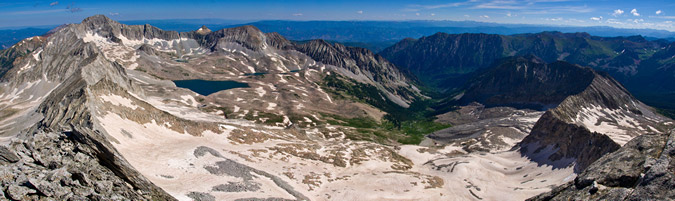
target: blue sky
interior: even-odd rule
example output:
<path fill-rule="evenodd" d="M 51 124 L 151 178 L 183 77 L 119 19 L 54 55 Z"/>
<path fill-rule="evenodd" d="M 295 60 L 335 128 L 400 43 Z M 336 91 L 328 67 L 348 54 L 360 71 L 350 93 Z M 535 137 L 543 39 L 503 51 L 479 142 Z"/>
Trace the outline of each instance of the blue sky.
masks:
<path fill-rule="evenodd" d="M 353 0 L 339 1 L 279 0 L 275 1 L 269 0 L 258 1 L 242 0 L 220 1 L 215 0 L 197 1 L 132 1 L 128 0 L 110 1 L 4 1 L 0 3 L 0 27 L 50 25 L 79 22 L 86 17 L 96 14 L 104 14 L 116 20 L 177 19 L 201 19 L 205 18 L 239 20 L 266 20 L 270 19 L 293 20 L 466 20 L 501 23 L 536 24 L 583 26 L 609 26 L 625 28 L 649 28 L 675 31 L 675 0 L 643 0 L 639 1 L 613 0 L 586 1 L 580 0 L 471 0 L 449 1 L 425 0 L 413 1 L 391 0 Z"/>

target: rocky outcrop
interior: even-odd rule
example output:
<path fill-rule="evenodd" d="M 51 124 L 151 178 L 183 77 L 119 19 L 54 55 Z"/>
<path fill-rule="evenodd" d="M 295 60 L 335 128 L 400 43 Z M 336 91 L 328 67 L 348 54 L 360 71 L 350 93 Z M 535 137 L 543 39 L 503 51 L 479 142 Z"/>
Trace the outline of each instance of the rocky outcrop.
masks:
<path fill-rule="evenodd" d="M 671 132 L 670 134 L 650 134 L 637 137 L 615 152 L 606 155 L 599 159 L 585 170 L 573 181 L 558 187 L 549 192 L 534 197 L 527 200 L 670 200 L 675 199 L 675 194 L 672 190 L 675 185 L 675 177 L 673 173 L 675 169 L 675 133 Z"/>
<path fill-rule="evenodd" d="M 54 199 L 61 200 L 99 200 L 103 199 L 122 200 L 128 199 L 137 200 L 170 200 L 174 199 L 155 186 L 150 183 L 139 183 L 124 177 L 120 177 L 115 168 L 103 159 L 107 156 L 113 156 L 100 147 L 84 142 L 99 142 L 90 138 L 91 133 L 84 133 L 89 131 L 74 130 L 62 132 L 40 132 L 32 134 L 30 138 L 16 139 L 7 147 L 1 147 L 4 163 L 0 168 L 1 192 L 0 197 L 5 199 L 20 200 Z"/>

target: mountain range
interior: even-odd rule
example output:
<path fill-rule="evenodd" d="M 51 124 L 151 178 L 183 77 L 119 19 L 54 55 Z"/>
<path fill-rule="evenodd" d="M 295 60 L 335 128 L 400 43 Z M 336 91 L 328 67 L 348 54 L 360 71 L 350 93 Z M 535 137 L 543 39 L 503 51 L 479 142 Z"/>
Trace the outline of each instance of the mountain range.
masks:
<path fill-rule="evenodd" d="M 626 29 L 603 26 L 592 26 L 586 27 L 515 24 L 505 24 L 471 21 L 454 21 L 444 20 L 428 21 L 422 20 L 400 21 L 298 21 L 276 20 L 249 21 L 237 20 L 205 19 L 174 19 L 172 20 L 140 20 L 122 21 L 122 23 L 133 25 L 151 24 L 164 30 L 171 30 L 181 32 L 191 31 L 203 25 L 210 27 L 216 30 L 247 25 L 255 26 L 265 32 L 277 32 L 291 40 L 300 41 L 318 39 L 346 44 L 353 46 L 364 47 L 376 52 L 388 47 L 405 38 L 417 38 L 432 35 L 439 32 L 455 34 L 466 33 L 482 33 L 506 35 L 552 31 L 565 32 L 585 32 L 595 36 L 613 37 L 641 35 L 650 40 L 664 39 L 675 42 L 675 33 L 663 30 L 645 29 Z M 19 28 L 15 27 L 7 30 L 0 30 L 0 47 L 4 46 L 3 49 L 25 38 L 43 33 L 58 25 L 29 28 Z M 27 31 L 27 35 L 16 35 Z"/>
<path fill-rule="evenodd" d="M 283 33 L 265 32 L 251 25 L 219 29 L 206 27 L 184 32 L 168 31 L 149 25 L 126 25 L 97 14 L 78 23 L 61 26 L 43 35 L 26 38 L 0 52 L 0 197 L 13 200 L 353 200 L 483 200 L 646 199 L 673 199 L 671 182 L 673 121 L 632 95 L 639 77 L 652 77 L 668 84 L 670 76 L 657 77 L 670 69 L 672 44 L 664 40 L 649 41 L 642 37 L 598 37 L 583 33 L 566 34 L 557 32 L 513 35 L 439 33 L 425 38 L 403 40 L 377 54 L 369 49 L 318 39 L 306 41 L 289 40 Z"/>
<path fill-rule="evenodd" d="M 640 36 L 622 37 L 598 37 L 583 33 L 542 32 L 534 34 L 504 35 L 488 34 L 454 34 L 438 33 L 430 36 L 417 39 L 406 39 L 382 51 L 381 55 L 403 69 L 411 72 L 430 86 L 449 91 L 462 89 L 467 80 L 491 66 L 496 61 L 507 56 L 524 56 L 533 55 L 547 62 L 563 61 L 584 66 L 588 66 L 600 71 L 605 71 L 618 80 L 632 93 L 636 95 L 640 100 L 661 108 L 670 109 L 675 108 L 671 86 L 675 86 L 672 68 L 673 62 L 667 55 L 672 55 L 671 51 L 673 43 L 663 40 L 650 41 Z"/>

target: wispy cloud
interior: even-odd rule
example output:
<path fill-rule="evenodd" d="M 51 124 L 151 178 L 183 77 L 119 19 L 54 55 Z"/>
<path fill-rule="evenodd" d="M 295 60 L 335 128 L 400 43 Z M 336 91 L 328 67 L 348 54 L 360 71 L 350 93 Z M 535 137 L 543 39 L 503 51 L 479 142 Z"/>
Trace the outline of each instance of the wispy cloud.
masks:
<path fill-rule="evenodd" d="M 361 14 L 365 13 L 361 10 L 360 10 L 355 13 L 359 14 Z"/>
<path fill-rule="evenodd" d="M 620 9 L 615 9 L 617 10 L 614 10 L 612 15 L 616 17 L 623 14 L 624 12 L 624 11 Z"/>
<path fill-rule="evenodd" d="M 649 18 L 653 18 L 664 19 L 675 19 L 675 16 L 667 16 L 663 15 L 665 16 L 649 16 Z"/>
<path fill-rule="evenodd" d="M 629 12 L 633 15 L 636 16 L 640 16 L 640 15 L 637 10 L 638 9 L 633 9 Z"/>
<path fill-rule="evenodd" d="M 60 2 L 56 1 L 49 4 L 51 6 L 55 6 L 59 4 L 59 3 Z"/>
<path fill-rule="evenodd" d="M 544 7 L 536 9 L 526 9 L 521 12 L 524 14 L 560 14 L 581 13 L 590 13 L 595 11 L 595 9 L 585 6 L 560 6 L 556 7 Z"/>
<path fill-rule="evenodd" d="M 41 14 L 52 13 L 63 12 L 63 9 L 51 9 L 47 10 L 33 10 L 21 11 L 7 12 L 3 14 L 12 15 L 28 15 Z"/>
<path fill-rule="evenodd" d="M 74 4 L 75 3 L 72 3 L 66 7 L 66 11 L 73 13 L 78 12 L 84 11 L 83 10 L 83 9 L 79 7 L 75 7 Z"/>
<path fill-rule="evenodd" d="M 625 23 L 619 21 L 616 19 L 607 19 L 605 22 L 609 24 L 613 24 L 622 25 Z"/>
<path fill-rule="evenodd" d="M 459 2 L 442 4 L 426 5 L 415 4 L 409 5 L 405 8 L 404 7 L 403 11 L 410 12 L 417 12 L 421 10 L 437 9 L 441 8 L 458 7 L 464 5 L 466 5 L 472 2 L 474 2 L 477 0 L 469 0 L 471 1 Z"/>
<path fill-rule="evenodd" d="M 109 15 L 112 16 L 117 16 L 120 14 L 117 12 L 109 12 Z"/>
<path fill-rule="evenodd" d="M 492 1 L 479 4 L 473 7 L 473 8 L 484 9 L 498 9 L 515 10 L 519 10 L 523 9 L 528 8 L 528 5 L 532 5 L 537 2 L 520 2 L 513 0 L 496 0 Z"/>

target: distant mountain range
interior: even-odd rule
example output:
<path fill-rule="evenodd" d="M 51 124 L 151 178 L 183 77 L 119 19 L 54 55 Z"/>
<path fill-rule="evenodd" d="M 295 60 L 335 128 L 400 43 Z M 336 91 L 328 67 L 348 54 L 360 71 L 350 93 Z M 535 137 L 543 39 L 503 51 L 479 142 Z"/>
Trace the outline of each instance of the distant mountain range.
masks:
<path fill-rule="evenodd" d="M 145 20 L 121 21 L 126 24 L 135 25 L 152 24 L 161 29 L 182 32 L 192 31 L 204 25 L 214 30 L 245 25 L 254 25 L 264 32 L 277 32 L 290 40 L 302 41 L 303 40 L 322 39 L 370 49 L 377 52 L 405 38 L 417 38 L 434 34 L 439 32 L 450 33 L 481 33 L 506 35 L 528 33 L 536 33 L 546 31 L 573 32 L 585 32 L 595 36 L 603 36 L 608 37 L 641 35 L 650 40 L 661 38 L 671 41 L 675 41 L 675 33 L 663 30 L 647 29 L 624 29 L 605 26 L 573 27 L 542 25 L 510 24 L 504 24 L 469 21 L 286 21 L 280 20 L 258 21 L 253 22 L 238 20 L 204 19 L 175 19 L 171 20 Z M 4 36 L 8 30 L 0 30 L 0 45 L 8 46 L 17 42 L 21 39 L 35 35 L 21 34 L 10 37 Z M 50 27 L 41 26 L 35 33 L 46 32 Z M 16 32 L 23 29 L 17 29 L 10 32 Z"/>
<path fill-rule="evenodd" d="M 654 106 L 671 109 L 675 108 L 675 81 L 674 72 L 675 60 L 673 59 L 675 44 L 665 40 L 650 41 L 641 36 L 619 37 L 598 37 L 583 33 L 542 32 L 534 34 L 500 35 L 494 34 L 456 34 L 438 33 L 430 36 L 417 39 L 406 39 L 384 50 L 380 54 L 398 66 L 416 75 L 419 79 L 433 87 L 448 90 L 460 90 L 471 77 L 487 68 L 499 59 L 510 56 L 522 56 L 533 55 L 549 63 L 561 60 L 607 72 L 619 81 L 636 96 L 643 101 Z"/>

